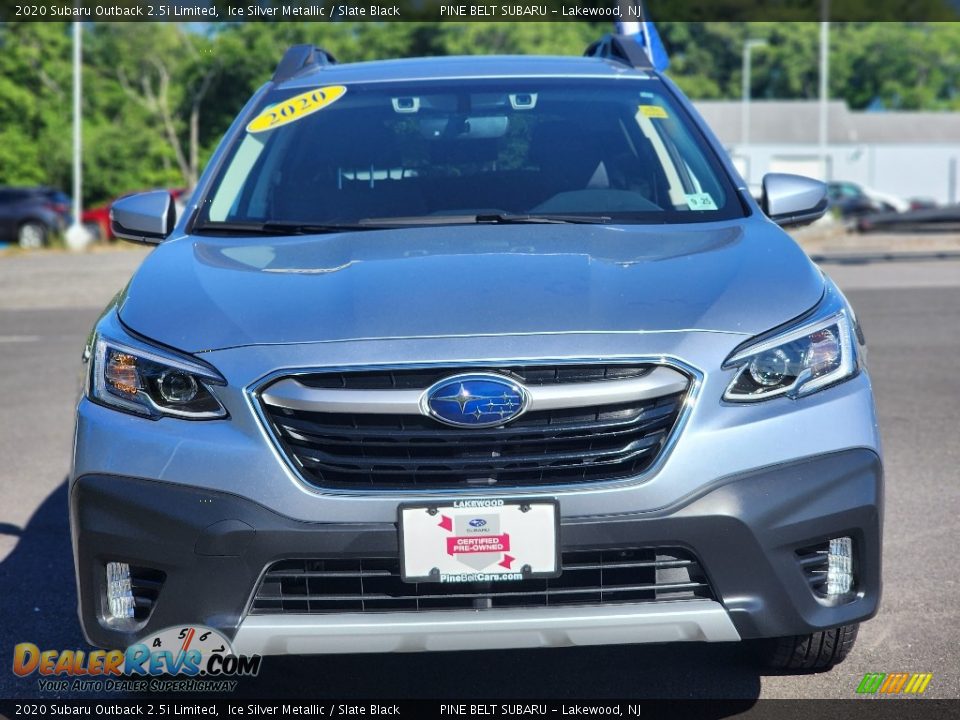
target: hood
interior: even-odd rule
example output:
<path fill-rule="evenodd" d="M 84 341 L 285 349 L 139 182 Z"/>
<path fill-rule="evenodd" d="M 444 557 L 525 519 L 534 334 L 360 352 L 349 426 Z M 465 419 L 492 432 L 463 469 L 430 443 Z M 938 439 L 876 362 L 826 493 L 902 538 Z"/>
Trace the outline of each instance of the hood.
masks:
<path fill-rule="evenodd" d="M 782 230 L 760 218 L 733 223 L 675 226 L 505 225 L 440 226 L 276 238 L 233 238 L 186 236 L 163 242 L 148 256 L 128 287 L 119 315 L 137 333 L 174 348 L 194 352 L 254 344 L 303 343 L 368 339 L 577 332 L 620 332 L 698 330 L 758 334 L 801 314 L 816 303 L 823 293 L 823 277 L 802 251 Z"/>

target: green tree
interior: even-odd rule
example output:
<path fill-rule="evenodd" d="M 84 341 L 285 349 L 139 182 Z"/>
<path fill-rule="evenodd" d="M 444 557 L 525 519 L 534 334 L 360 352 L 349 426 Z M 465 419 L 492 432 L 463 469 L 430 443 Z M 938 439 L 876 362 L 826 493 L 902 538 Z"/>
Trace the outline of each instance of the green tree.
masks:
<path fill-rule="evenodd" d="M 830 97 L 844 100 L 855 110 L 879 105 L 888 109 L 960 109 L 960 23 L 932 23 L 834 22 L 830 31 Z M 741 94 L 743 43 L 749 38 L 765 39 L 769 44 L 752 55 L 752 96 L 770 99 L 815 99 L 819 91 L 819 23 L 804 22 L 704 23 L 665 22 L 659 26 L 671 55 L 670 76 L 694 99 L 738 98 Z"/>
<path fill-rule="evenodd" d="M 211 48 L 209 39 L 175 23 L 103 23 L 96 26 L 91 40 L 88 60 L 96 70 L 100 86 L 108 93 L 108 104 L 98 103 L 93 115 L 107 121 L 124 121 L 133 117 L 160 135 L 169 147 L 168 155 L 181 176 L 179 182 L 188 186 L 195 184 L 200 170 L 200 131 L 202 110 L 214 80 L 222 68 Z M 149 42 L 143 33 L 149 28 Z"/>
<path fill-rule="evenodd" d="M 70 176 L 70 145 L 71 70 L 69 25 L 63 23 L 0 23 L 0 184 L 48 184 L 65 186 Z"/>

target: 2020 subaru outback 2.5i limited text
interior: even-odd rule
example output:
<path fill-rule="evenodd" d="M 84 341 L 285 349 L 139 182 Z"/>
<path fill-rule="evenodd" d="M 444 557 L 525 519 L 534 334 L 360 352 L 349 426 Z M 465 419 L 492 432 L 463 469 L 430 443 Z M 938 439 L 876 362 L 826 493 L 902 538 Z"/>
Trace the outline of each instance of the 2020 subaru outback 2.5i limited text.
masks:
<path fill-rule="evenodd" d="M 779 226 L 819 218 L 827 204 L 822 183 L 787 175 L 767 175 L 758 205 L 690 103 L 674 85 L 612 38 L 585 57 L 473 57 L 339 64 L 319 48 L 293 47 L 229 129 L 183 215 L 175 223 L 169 195 L 157 191 L 117 201 L 111 219 L 118 236 L 158 245 L 97 323 L 89 342 L 87 384 L 78 408 L 70 507 L 82 626 L 92 644 L 120 648 L 164 627 L 188 622 L 216 628 L 245 654 L 439 650 L 626 643 L 750 640 L 782 669 L 824 668 L 842 660 L 879 602 L 883 473 L 873 399 L 858 322 L 844 297 Z"/>

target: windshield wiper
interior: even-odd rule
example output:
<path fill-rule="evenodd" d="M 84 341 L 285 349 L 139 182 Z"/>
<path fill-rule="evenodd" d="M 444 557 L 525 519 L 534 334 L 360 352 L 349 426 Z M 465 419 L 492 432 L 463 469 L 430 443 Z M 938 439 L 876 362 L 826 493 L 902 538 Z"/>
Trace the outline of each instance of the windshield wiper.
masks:
<path fill-rule="evenodd" d="M 243 222 L 206 222 L 195 225 L 193 230 L 200 232 L 221 232 L 231 234 L 251 234 L 268 236 L 318 234 L 397 228 L 416 226 L 466 224 L 607 224 L 613 220 L 607 216 L 551 214 L 530 214 L 486 213 L 474 215 L 431 215 L 402 217 L 366 218 L 353 223 Z"/>
<path fill-rule="evenodd" d="M 612 218 L 608 216 L 552 214 L 479 213 L 481 214 L 404 216 L 360 219 L 357 223 L 362 227 L 376 227 L 381 228 L 444 225 L 483 224 L 605 224 L 612 222 Z"/>
<path fill-rule="evenodd" d="M 194 230 L 202 232 L 221 232 L 235 234 L 250 234 L 270 236 L 316 234 L 372 230 L 383 228 L 373 223 L 354 224 L 350 223 L 338 224 L 323 223 L 319 224 L 275 222 L 206 222 L 195 225 Z"/>
<path fill-rule="evenodd" d="M 561 214 L 506 214 L 481 214 L 476 216 L 476 223 L 509 224 L 537 223 L 550 224 L 607 224 L 612 222 L 612 218 L 608 216 Z"/>

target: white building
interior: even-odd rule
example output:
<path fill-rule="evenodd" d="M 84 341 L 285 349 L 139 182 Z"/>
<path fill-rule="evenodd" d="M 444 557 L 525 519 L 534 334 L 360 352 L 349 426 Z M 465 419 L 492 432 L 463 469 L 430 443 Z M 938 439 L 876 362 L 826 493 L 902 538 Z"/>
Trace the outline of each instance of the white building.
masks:
<path fill-rule="evenodd" d="M 819 103 L 815 101 L 753 101 L 749 104 L 750 145 L 743 145 L 743 104 L 739 101 L 698 101 L 696 106 L 727 148 L 748 183 L 757 184 L 766 172 L 791 172 L 828 180 L 849 181 L 906 198 L 929 198 L 941 203 L 960 203 L 960 112 L 873 112 L 851 111 L 843 101 L 831 101 L 828 107 L 828 143 L 824 168 L 819 143 Z"/>

